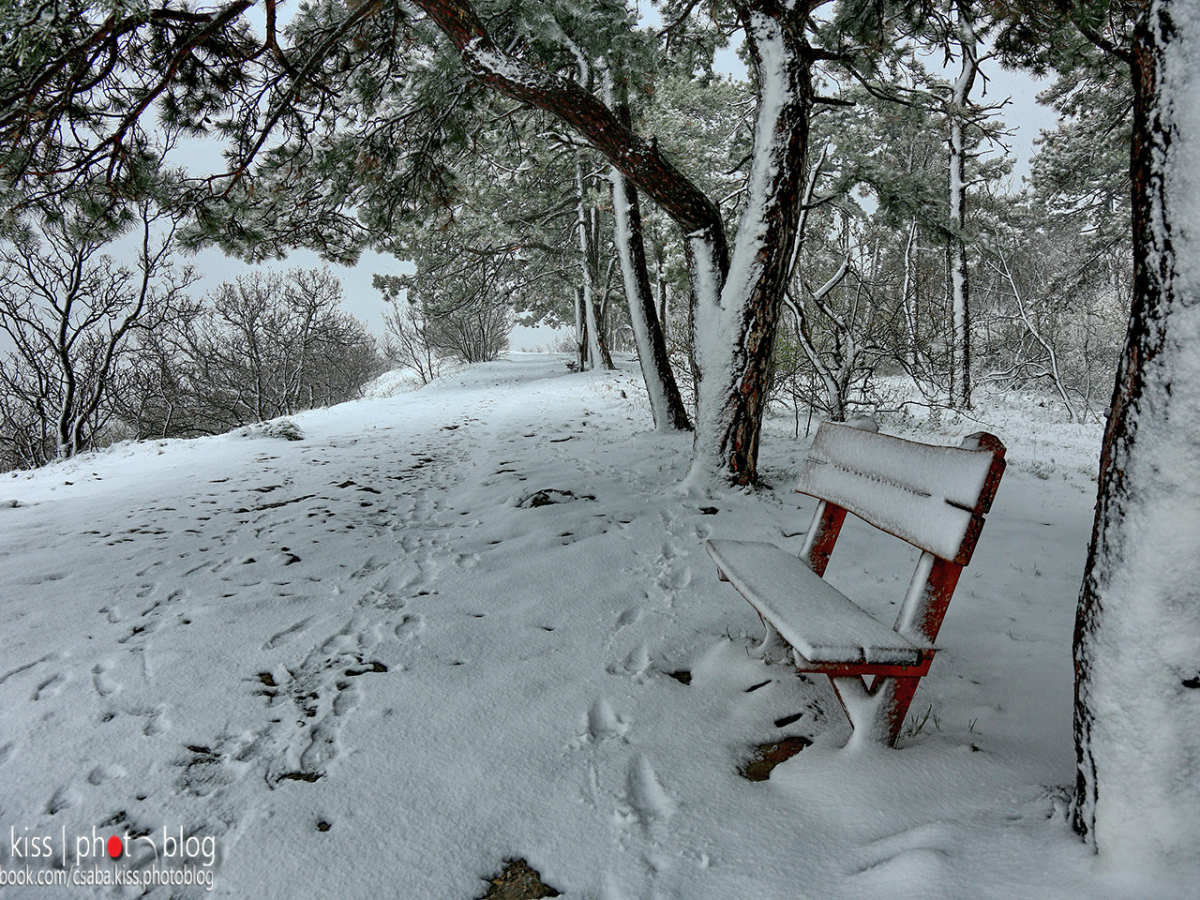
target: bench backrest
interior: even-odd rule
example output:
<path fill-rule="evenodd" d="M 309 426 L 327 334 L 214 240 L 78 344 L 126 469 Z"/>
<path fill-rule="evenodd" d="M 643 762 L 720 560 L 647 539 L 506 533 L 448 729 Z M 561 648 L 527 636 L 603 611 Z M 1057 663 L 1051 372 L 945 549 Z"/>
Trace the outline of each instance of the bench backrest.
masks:
<path fill-rule="evenodd" d="M 927 445 L 842 424 L 822 422 L 796 489 L 821 500 L 801 554 L 818 575 L 823 575 L 847 511 L 925 551 L 919 560 L 894 629 L 910 639 L 934 641 L 963 566 L 968 565 L 1005 468 L 1005 447 L 995 436 L 982 432 L 967 436 L 959 447 Z"/>
<path fill-rule="evenodd" d="M 1004 468 L 1004 446 L 991 434 L 981 433 L 969 436 L 960 447 L 927 445 L 842 424 L 824 423 L 820 427 L 796 489 L 850 511 L 873 525 L 943 559 L 966 565 L 969 561 L 986 513 L 990 508 Z"/>

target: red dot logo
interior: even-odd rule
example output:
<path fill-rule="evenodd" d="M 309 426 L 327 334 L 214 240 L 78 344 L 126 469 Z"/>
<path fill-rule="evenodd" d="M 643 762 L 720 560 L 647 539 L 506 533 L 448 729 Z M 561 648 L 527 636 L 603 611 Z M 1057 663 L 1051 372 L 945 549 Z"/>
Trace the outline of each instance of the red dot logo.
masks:
<path fill-rule="evenodd" d="M 112 859 L 117 859 L 122 855 L 124 848 L 123 843 L 120 837 L 114 835 L 110 837 L 107 843 L 107 852 Z"/>

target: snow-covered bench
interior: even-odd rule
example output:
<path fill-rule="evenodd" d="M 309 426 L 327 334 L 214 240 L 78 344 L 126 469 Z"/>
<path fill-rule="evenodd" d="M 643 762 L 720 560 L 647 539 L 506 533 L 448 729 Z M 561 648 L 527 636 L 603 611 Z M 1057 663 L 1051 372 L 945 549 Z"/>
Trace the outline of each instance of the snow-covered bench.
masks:
<path fill-rule="evenodd" d="M 841 424 L 821 424 L 796 490 L 820 499 L 799 558 L 773 544 L 711 539 L 705 546 L 717 565 L 719 578 L 732 584 L 754 607 L 768 628 L 764 649 L 780 638 L 790 646 L 798 672 L 828 674 L 854 729 L 853 741 L 872 740 L 893 746 L 920 679 L 928 672 L 938 631 L 963 567 L 968 564 L 1005 468 L 1003 444 L 993 435 L 979 432 L 964 439 L 960 447 L 932 446 Z M 892 628 L 866 613 L 822 578 L 847 511 L 923 550 Z"/>

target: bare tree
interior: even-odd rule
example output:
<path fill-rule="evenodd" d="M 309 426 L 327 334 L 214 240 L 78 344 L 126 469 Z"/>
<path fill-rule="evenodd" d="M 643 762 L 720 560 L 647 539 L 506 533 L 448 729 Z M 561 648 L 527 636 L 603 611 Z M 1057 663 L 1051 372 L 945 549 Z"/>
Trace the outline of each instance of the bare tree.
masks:
<path fill-rule="evenodd" d="M 186 289 L 197 277 L 190 268 L 178 268 L 170 259 L 179 218 L 146 197 L 129 206 L 99 205 L 84 198 L 61 195 L 46 201 L 0 243 L 0 326 L 14 347 L 0 364 L 0 389 L 5 393 L 6 427 L 1 438 L 24 464 L 37 465 L 56 457 L 64 459 L 93 446 L 112 411 L 113 389 L 137 331 L 157 328 L 183 302 Z M 131 230 L 139 237 L 134 268 L 123 265 L 103 251 Z"/>
<path fill-rule="evenodd" d="M 343 296 L 340 281 L 327 269 L 295 269 L 285 273 L 259 272 L 222 284 L 209 298 L 209 304 L 179 337 L 188 370 L 189 391 L 197 398 L 195 429 L 200 432 L 219 432 L 238 426 L 358 397 L 362 385 L 380 370 L 374 342 L 358 322 L 338 309 Z"/>
<path fill-rule="evenodd" d="M 430 326 L 416 303 L 395 295 L 390 295 L 381 276 L 377 275 L 373 277 L 375 287 L 384 291 L 389 308 L 384 315 L 386 333 L 384 351 L 386 358 L 392 363 L 414 370 L 423 384 L 427 384 L 440 375 L 445 363 L 433 346 Z"/>

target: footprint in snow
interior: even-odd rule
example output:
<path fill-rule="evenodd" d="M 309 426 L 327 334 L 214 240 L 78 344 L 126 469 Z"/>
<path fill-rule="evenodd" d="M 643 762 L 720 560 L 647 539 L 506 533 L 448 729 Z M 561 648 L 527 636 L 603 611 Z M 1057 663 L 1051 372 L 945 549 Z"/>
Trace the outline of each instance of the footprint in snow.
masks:
<path fill-rule="evenodd" d="M 69 677 L 66 673 L 57 673 L 39 683 L 30 699 L 35 702 L 58 695 L 67 681 Z"/>
<path fill-rule="evenodd" d="M 76 793 L 68 784 L 58 788 L 46 804 L 45 809 L 46 814 L 51 815 L 55 815 L 65 809 L 75 806 L 78 801 Z"/>
<path fill-rule="evenodd" d="M 352 635 L 344 631 L 329 637 L 320 647 L 321 653 L 333 656 L 344 654 L 350 652 L 356 643 Z"/>
<path fill-rule="evenodd" d="M 160 623 L 154 620 L 148 620 L 143 624 L 135 626 L 124 636 L 118 639 L 117 643 L 125 644 L 137 637 L 151 634 L 158 629 Z"/>
<path fill-rule="evenodd" d="M 350 714 L 359 706 L 363 698 L 362 692 L 356 687 L 352 685 L 348 685 L 340 689 L 333 703 L 333 715 L 340 717 Z"/>
<path fill-rule="evenodd" d="M 596 742 L 613 737 L 623 737 L 628 731 L 629 725 L 616 715 L 610 703 L 605 698 L 600 698 L 590 708 L 587 715 L 587 737 Z"/>
<path fill-rule="evenodd" d="M 86 780 L 93 786 L 98 786 L 110 781 L 124 777 L 126 773 L 124 769 L 116 765 L 100 765 L 91 770 Z"/>
<path fill-rule="evenodd" d="M 323 771 L 327 763 L 337 758 L 340 753 L 339 729 L 325 720 L 312 729 L 310 745 L 301 753 L 300 764 L 303 773 L 318 773 Z"/>
<path fill-rule="evenodd" d="M 166 732 L 171 726 L 171 721 L 166 717 L 166 707 L 161 707 L 140 713 L 147 719 L 142 732 L 145 737 L 155 737 Z"/>
<path fill-rule="evenodd" d="M 414 639 L 423 632 L 425 625 L 424 615 L 418 614 L 411 615 L 406 615 L 396 627 L 394 631 L 396 638 L 402 642 L 406 642 Z"/>
<path fill-rule="evenodd" d="M 692 579 L 692 572 L 689 566 L 685 566 L 673 571 L 665 571 L 657 578 L 657 584 L 663 589 L 669 591 L 675 591 L 684 589 L 689 585 Z"/>
<path fill-rule="evenodd" d="M 948 823 L 933 822 L 900 832 L 873 842 L 862 850 L 858 863 L 849 874 L 890 883 L 896 878 L 903 878 L 907 881 L 916 876 L 920 876 L 918 883 L 930 883 L 945 876 L 949 868 L 952 851 L 959 844 L 955 832 Z"/>
<path fill-rule="evenodd" d="M 316 617 L 308 617 L 297 622 L 288 628 L 273 635 L 262 647 L 263 651 L 271 650 L 289 643 L 296 635 L 308 629 Z"/>
<path fill-rule="evenodd" d="M 93 684 L 96 691 L 101 697 L 106 697 L 120 690 L 121 685 L 108 674 L 113 665 L 111 661 L 105 660 L 98 663 L 93 669 Z"/>
<path fill-rule="evenodd" d="M 358 647 L 363 650 L 369 650 L 378 645 L 381 639 L 379 632 L 380 625 L 370 625 L 358 633 Z"/>
<path fill-rule="evenodd" d="M 637 680 L 643 680 L 649 667 L 649 654 L 647 645 L 643 643 L 634 648 L 622 662 L 610 664 L 607 670 L 609 674 L 630 676 Z"/>
<path fill-rule="evenodd" d="M 675 802 L 664 788 L 649 761 L 644 755 L 639 754 L 630 764 L 627 776 L 627 790 L 626 797 L 630 810 L 644 828 L 649 831 L 655 822 L 668 820 L 676 810 Z"/>
<path fill-rule="evenodd" d="M 620 614 L 616 622 L 616 628 L 619 629 L 640 622 L 644 614 L 643 607 L 631 607 Z"/>

